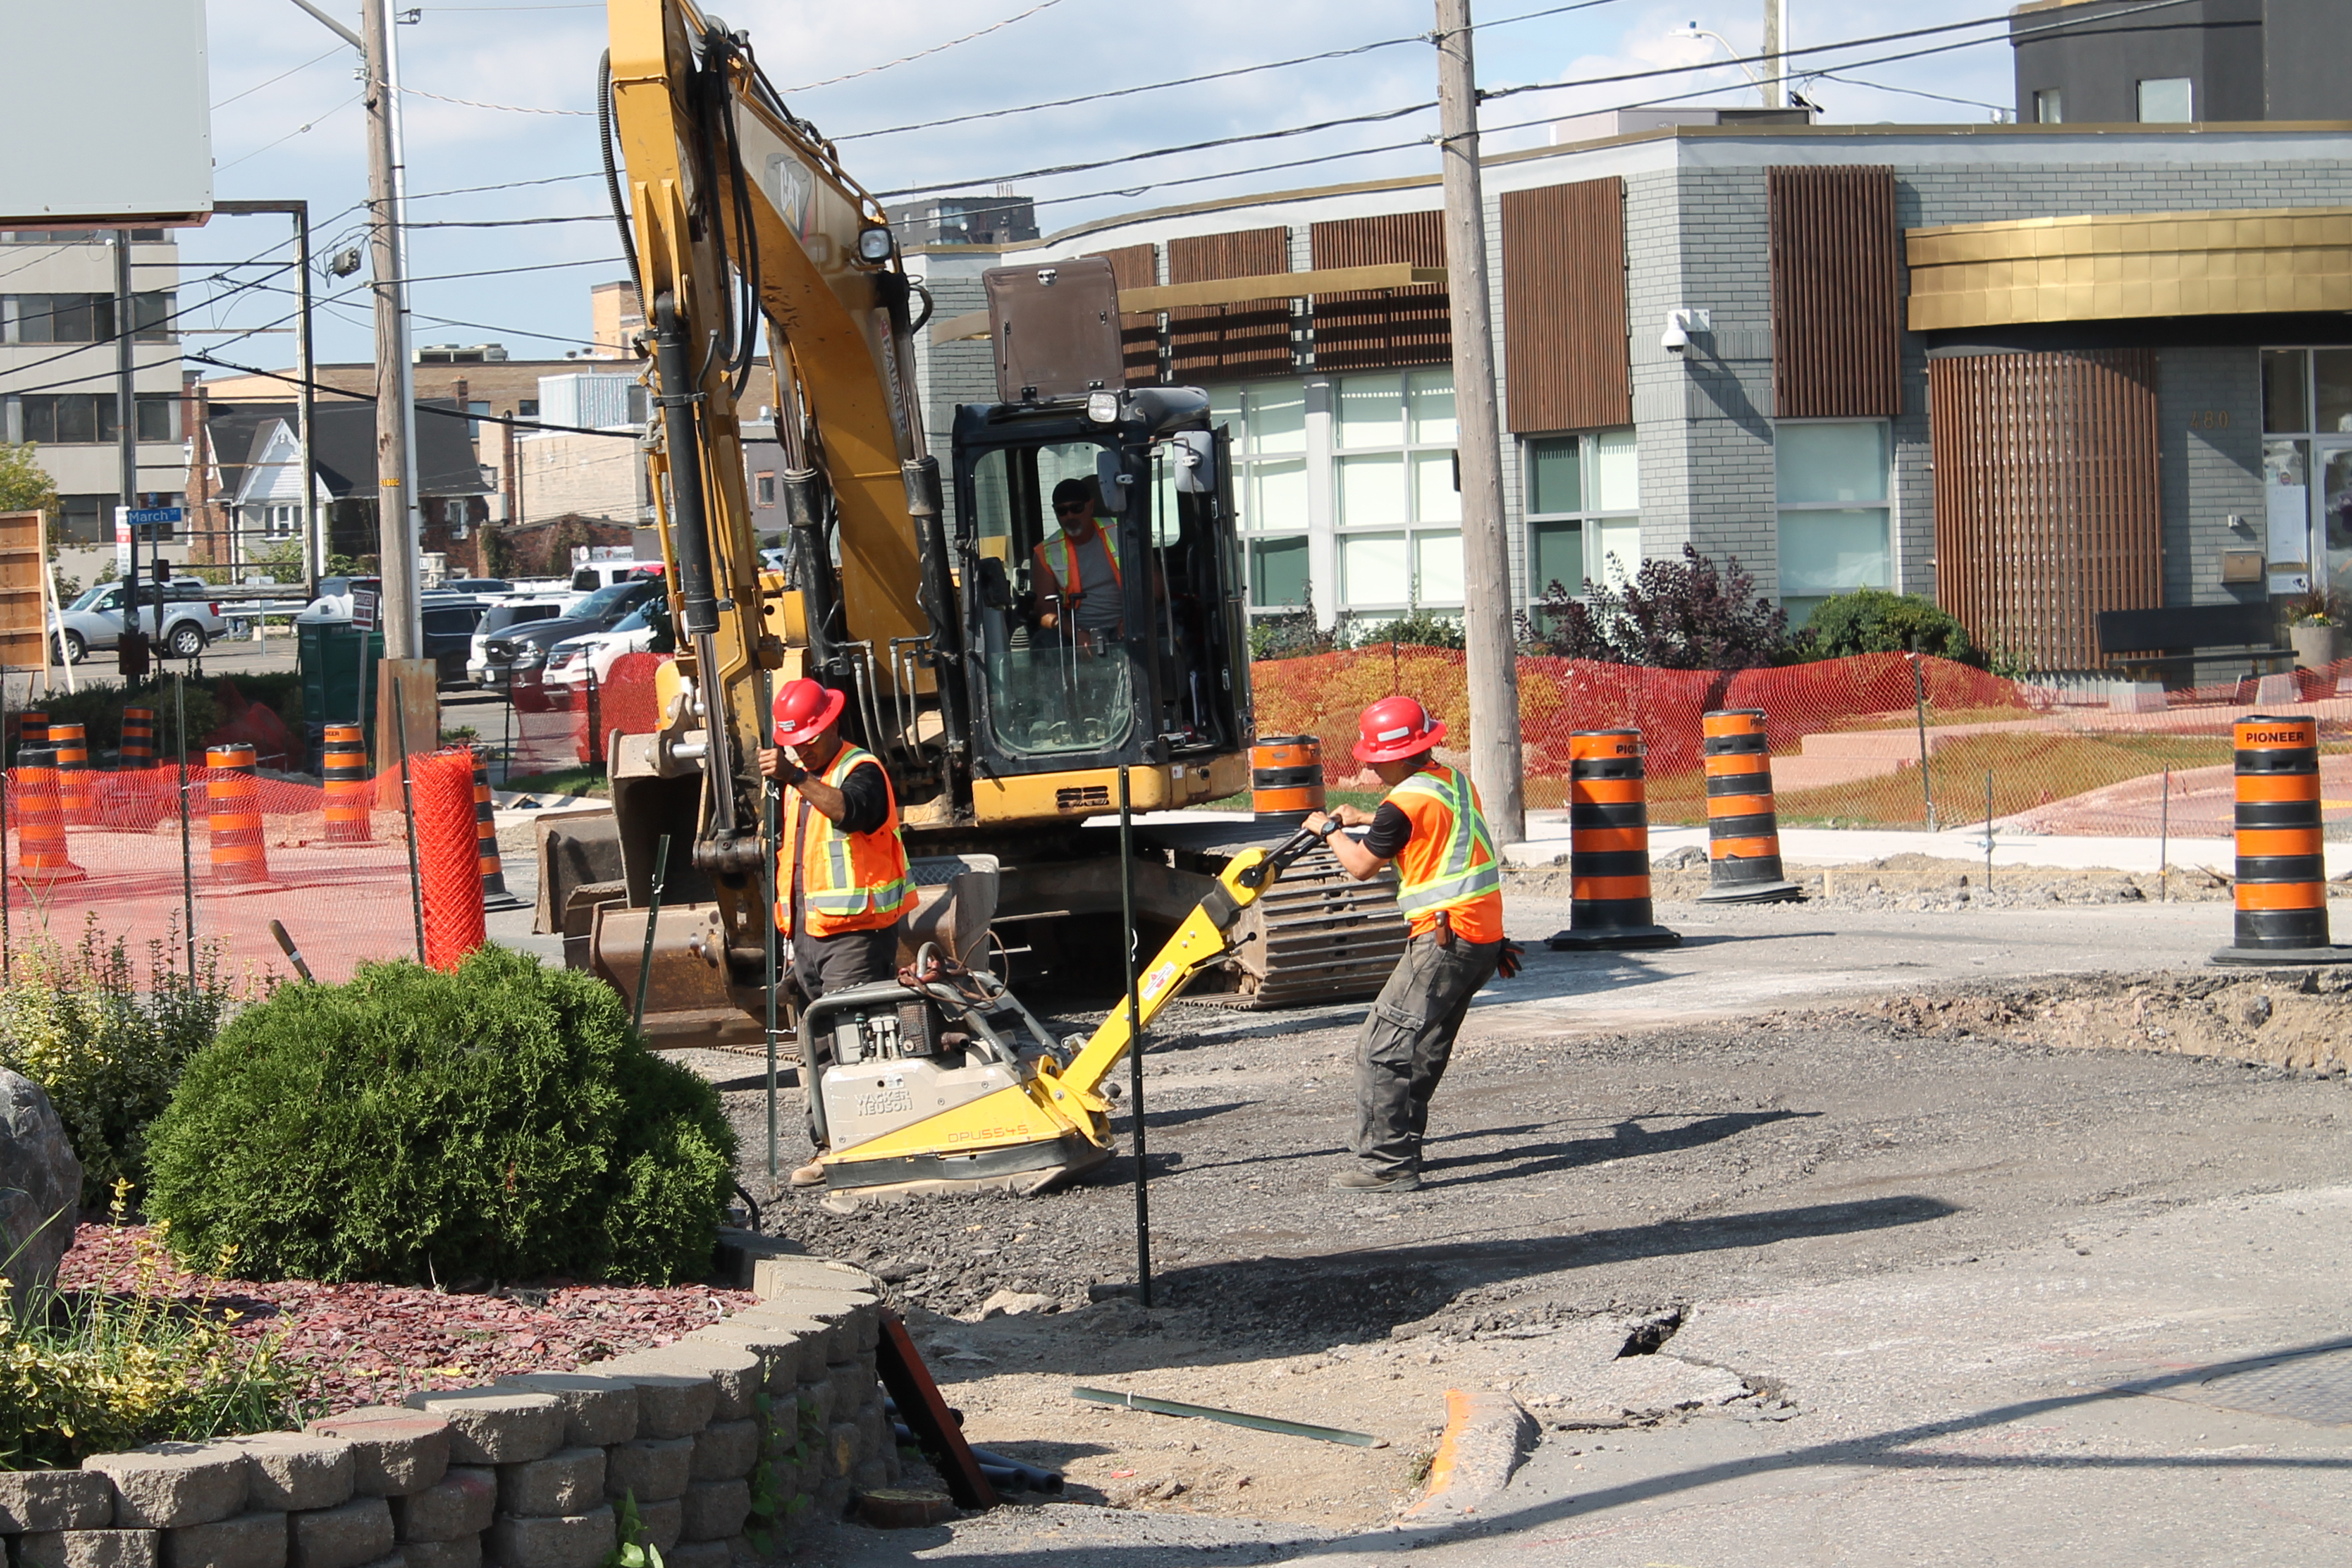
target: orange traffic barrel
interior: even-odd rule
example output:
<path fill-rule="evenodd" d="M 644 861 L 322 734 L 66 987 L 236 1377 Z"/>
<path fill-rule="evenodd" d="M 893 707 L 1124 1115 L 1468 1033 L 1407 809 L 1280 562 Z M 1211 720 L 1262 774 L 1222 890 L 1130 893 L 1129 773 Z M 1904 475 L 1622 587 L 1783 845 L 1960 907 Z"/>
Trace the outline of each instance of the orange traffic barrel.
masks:
<path fill-rule="evenodd" d="M 1311 735 L 1263 737 L 1252 748 L 1252 809 L 1256 815 L 1299 814 L 1323 810 L 1326 805 L 1326 787 L 1318 737 Z"/>
<path fill-rule="evenodd" d="M 485 910 L 522 908 L 522 902 L 509 891 L 504 882 L 494 814 L 495 807 L 484 753 L 475 751 L 472 763 L 472 782 L 478 858 Z"/>
<path fill-rule="evenodd" d="M 1669 947 L 1680 943 L 1679 933 L 1654 923 L 1648 845 L 1645 782 L 1640 731 L 1577 731 L 1570 736 L 1571 924 L 1548 941 L 1558 951 Z"/>
<path fill-rule="evenodd" d="M 121 739 L 118 753 L 118 765 L 123 769 L 152 767 L 155 758 L 154 749 L 156 713 L 152 709 L 142 707 L 125 707 L 122 715 Z"/>
<path fill-rule="evenodd" d="M 325 837 L 331 842 L 362 843 L 372 840 L 373 783 L 369 774 L 362 726 L 355 724 L 327 724 L 324 731 L 323 763 Z"/>
<path fill-rule="evenodd" d="M 1786 879 L 1781 858 L 1764 710 L 1754 709 L 1710 711 L 1703 715 L 1703 759 L 1708 817 L 1710 865 L 1709 889 L 1696 901 L 1713 903 L 1786 901 L 1803 898 L 1801 888 Z"/>
<path fill-rule="evenodd" d="M 2233 945 L 2212 955 L 2216 962 L 2248 965 L 2352 962 L 2352 948 L 2334 948 L 2329 942 L 2316 722 L 2313 718 L 2252 715 L 2233 725 L 2236 869 Z"/>
<path fill-rule="evenodd" d="M 206 749 L 206 792 L 210 826 L 212 873 L 215 883 L 234 887 L 268 884 L 268 877 L 256 769 L 257 749 L 249 742 Z"/>
<path fill-rule="evenodd" d="M 85 727 L 79 722 L 55 722 L 47 726 L 47 744 L 55 752 L 60 799 L 67 822 L 86 823 L 91 819 L 91 792 Z"/>
<path fill-rule="evenodd" d="M 18 716 L 18 739 L 21 746 L 42 746 L 47 744 L 49 721 L 48 716 L 45 712 L 26 711 Z"/>
<path fill-rule="evenodd" d="M 44 887 L 86 879 L 88 871 L 70 861 L 55 752 L 47 746 L 26 746 L 19 749 L 15 773 L 17 859 L 15 874 L 21 882 Z"/>

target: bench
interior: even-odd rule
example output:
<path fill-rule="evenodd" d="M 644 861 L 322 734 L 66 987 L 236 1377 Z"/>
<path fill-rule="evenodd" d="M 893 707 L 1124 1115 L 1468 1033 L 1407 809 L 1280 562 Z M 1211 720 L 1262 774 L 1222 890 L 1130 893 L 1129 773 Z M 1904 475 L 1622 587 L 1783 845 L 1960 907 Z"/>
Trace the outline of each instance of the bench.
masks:
<path fill-rule="evenodd" d="M 2192 676 L 2199 664 L 2247 661 L 2260 669 L 2268 665 L 2293 668 L 2294 648 L 2277 644 L 2276 615 L 2268 602 L 2219 604 L 2098 612 L 2096 621 L 2098 641 L 2109 668 L 2126 675 L 2179 668 Z"/>

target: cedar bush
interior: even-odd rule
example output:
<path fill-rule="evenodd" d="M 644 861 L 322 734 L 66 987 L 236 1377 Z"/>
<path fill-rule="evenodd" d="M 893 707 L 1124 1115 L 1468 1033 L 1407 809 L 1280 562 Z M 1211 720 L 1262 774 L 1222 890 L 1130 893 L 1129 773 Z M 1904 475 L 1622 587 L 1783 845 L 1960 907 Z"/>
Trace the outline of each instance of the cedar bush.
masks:
<path fill-rule="evenodd" d="M 446 975 L 408 962 L 364 965 L 349 984 L 286 986 L 238 1016 L 186 1068 L 170 1108 L 150 1131 L 151 1216 L 170 1221 L 173 1249 L 204 1259 L 234 1247 L 244 1276 L 435 1284 L 562 1276 L 663 1284 L 708 1273 L 736 1145 L 709 1083 L 643 1046 L 616 992 L 594 979 L 489 945 Z"/>
<path fill-rule="evenodd" d="M 1954 616 L 1923 595 L 1898 594 L 1874 588 L 1863 588 L 1825 598 L 1818 605 L 1798 638 L 1798 646 L 1806 659 L 1822 659 L 1874 653 L 1913 651 L 1915 645 L 1920 653 L 1980 668 L 1986 666 L 1986 655 L 1973 645 L 1967 630 Z"/>

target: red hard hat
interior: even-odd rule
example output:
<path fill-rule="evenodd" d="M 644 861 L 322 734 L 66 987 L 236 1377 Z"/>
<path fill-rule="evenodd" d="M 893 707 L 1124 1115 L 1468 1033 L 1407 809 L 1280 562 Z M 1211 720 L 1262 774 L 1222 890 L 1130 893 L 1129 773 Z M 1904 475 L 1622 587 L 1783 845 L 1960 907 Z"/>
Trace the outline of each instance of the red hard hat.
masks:
<path fill-rule="evenodd" d="M 777 692 L 772 704 L 773 740 L 779 744 L 799 744 L 811 740 L 837 721 L 845 705 L 845 694 L 826 689 L 814 679 L 802 679 L 788 682 Z"/>
<path fill-rule="evenodd" d="M 1427 752 L 1444 738 L 1446 727 L 1432 719 L 1417 700 L 1402 695 L 1378 700 L 1365 709 L 1360 718 L 1360 739 L 1352 748 L 1355 758 L 1365 763 L 1400 761 Z"/>

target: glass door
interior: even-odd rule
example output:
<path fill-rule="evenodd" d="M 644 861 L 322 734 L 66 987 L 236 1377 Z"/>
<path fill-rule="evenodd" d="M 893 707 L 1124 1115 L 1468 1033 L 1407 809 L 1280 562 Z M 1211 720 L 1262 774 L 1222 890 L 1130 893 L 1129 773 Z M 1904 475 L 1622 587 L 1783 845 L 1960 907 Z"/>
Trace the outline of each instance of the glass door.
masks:
<path fill-rule="evenodd" d="M 2319 511 L 2317 528 L 2325 544 L 2326 588 L 2352 599 L 2352 440 L 2338 444 L 2323 437 L 2315 444 L 2315 479 L 2314 501 Z"/>

